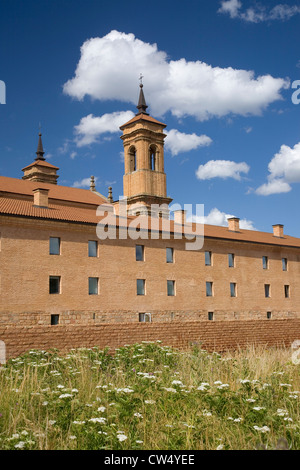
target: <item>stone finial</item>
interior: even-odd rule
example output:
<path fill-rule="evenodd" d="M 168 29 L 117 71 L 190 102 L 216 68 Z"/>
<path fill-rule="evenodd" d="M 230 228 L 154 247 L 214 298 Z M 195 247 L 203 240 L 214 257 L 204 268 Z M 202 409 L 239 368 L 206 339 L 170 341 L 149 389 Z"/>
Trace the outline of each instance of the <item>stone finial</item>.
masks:
<path fill-rule="evenodd" d="M 108 190 L 108 202 L 111 203 L 113 202 L 112 191 L 112 187 L 109 187 Z"/>
<path fill-rule="evenodd" d="M 90 190 L 92 191 L 96 191 L 95 183 L 95 179 L 94 176 L 91 176 L 90 181 Z"/>

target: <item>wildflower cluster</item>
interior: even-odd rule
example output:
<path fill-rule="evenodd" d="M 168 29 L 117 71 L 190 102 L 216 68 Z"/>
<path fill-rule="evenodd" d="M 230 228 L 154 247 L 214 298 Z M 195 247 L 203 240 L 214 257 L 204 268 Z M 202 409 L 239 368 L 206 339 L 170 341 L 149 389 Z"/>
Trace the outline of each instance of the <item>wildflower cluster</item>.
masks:
<path fill-rule="evenodd" d="M 258 372 L 260 365 L 246 354 L 237 357 L 206 352 L 198 347 L 186 353 L 162 345 L 158 342 L 144 342 L 140 344 L 123 346 L 110 355 L 108 350 L 101 351 L 97 348 L 72 350 L 64 356 L 55 351 L 31 351 L 21 357 L 11 360 L 0 369 L 0 449 L 27 449 L 155 449 L 254 449 L 259 443 L 267 448 L 272 448 L 280 438 L 286 439 L 290 448 L 300 449 L 299 401 L 300 395 L 300 384 L 297 366 L 288 363 L 272 362 L 272 369 Z"/>

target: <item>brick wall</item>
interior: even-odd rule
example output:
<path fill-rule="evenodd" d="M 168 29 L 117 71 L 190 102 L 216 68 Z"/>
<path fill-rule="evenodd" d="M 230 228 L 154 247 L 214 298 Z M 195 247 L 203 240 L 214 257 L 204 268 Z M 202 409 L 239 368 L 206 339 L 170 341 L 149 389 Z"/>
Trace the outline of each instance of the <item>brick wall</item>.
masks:
<path fill-rule="evenodd" d="M 300 340 L 300 319 L 284 319 L 280 320 L 253 320 L 233 322 L 216 322 L 212 321 L 200 322 L 148 323 L 124 323 L 117 326 L 112 324 L 37 326 L 33 327 L 23 326 L 0 326 L 0 340 L 5 342 L 7 358 L 16 357 L 31 349 L 48 350 L 52 348 L 56 348 L 63 352 L 72 348 L 97 346 L 102 349 L 108 346 L 113 350 L 123 345 L 137 343 L 143 341 L 154 341 L 161 340 L 162 344 L 182 349 L 189 347 L 194 343 L 201 345 L 201 347 L 210 351 L 214 350 L 220 352 L 253 345 L 284 346 L 289 347 L 294 340 Z"/>

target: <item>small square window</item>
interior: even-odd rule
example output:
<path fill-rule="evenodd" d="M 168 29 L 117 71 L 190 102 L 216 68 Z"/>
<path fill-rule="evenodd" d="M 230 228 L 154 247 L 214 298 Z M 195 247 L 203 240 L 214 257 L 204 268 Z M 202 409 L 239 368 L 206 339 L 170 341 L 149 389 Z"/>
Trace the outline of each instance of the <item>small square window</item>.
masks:
<path fill-rule="evenodd" d="M 151 322 L 151 313 L 139 313 L 139 322 Z"/>
<path fill-rule="evenodd" d="M 91 240 L 89 241 L 88 242 L 88 256 L 91 257 L 97 257 L 98 246 L 98 242 L 96 241 Z"/>
<path fill-rule="evenodd" d="M 144 246 L 142 245 L 136 245 L 136 261 L 144 261 Z"/>
<path fill-rule="evenodd" d="M 214 313 L 212 312 L 208 312 L 208 319 L 209 321 L 213 321 L 214 317 Z"/>
<path fill-rule="evenodd" d="M 265 297 L 268 298 L 270 297 L 270 284 L 266 284 L 264 285 L 265 293 Z"/>
<path fill-rule="evenodd" d="M 211 266 L 212 262 L 212 253 L 210 251 L 206 251 L 205 254 L 205 265 L 207 266 Z"/>
<path fill-rule="evenodd" d="M 57 314 L 51 314 L 51 325 L 58 325 L 59 323 L 59 315 Z"/>
<path fill-rule="evenodd" d="M 211 297 L 213 294 L 212 290 L 213 286 L 213 283 L 211 282 L 206 282 L 206 295 L 207 297 Z"/>
<path fill-rule="evenodd" d="M 89 295 L 98 295 L 98 289 L 99 279 L 95 277 L 89 277 Z"/>
<path fill-rule="evenodd" d="M 234 254 L 230 253 L 229 255 L 228 253 L 228 263 L 229 267 L 234 267 L 234 261 L 235 259 Z"/>
<path fill-rule="evenodd" d="M 58 276 L 50 276 L 49 279 L 49 294 L 60 294 L 60 277 Z"/>
<path fill-rule="evenodd" d="M 145 295 L 145 280 L 141 279 L 137 279 L 137 295 Z"/>
<path fill-rule="evenodd" d="M 169 263 L 173 263 L 174 261 L 174 252 L 173 248 L 167 247 L 166 250 L 166 262 Z"/>
<path fill-rule="evenodd" d="M 230 296 L 232 297 L 236 297 L 236 283 L 230 283 Z"/>
<path fill-rule="evenodd" d="M 267 256 L 263 256 L 262 259 L 263 269 L 268 269 L 268 258 Z"/>
<path fill-rule="evenodd" d="M 282 269 L 283 271 L 287 271 L 287 258 L 282 258 Z"/>
<path fill-rule="evenodd" d="M 290 286 L 288 285 L 284 285 L 284 290 L 285 298 L 289 298 L 290 296 Z"/>
<path fill-rule="evenodd" d="M 175 281 L 171 280 L 167 280 L 167 295 L 170 296 L 174 296 L 175 294 Z"/>
<path fill-rule="evenodd" d="M 270 312 L 267 312 L 267 319 L 271 319 L 272 315 L 272 312 L 268 311 Z"/>
<path fill-rule="evenodd" d="M 52 255 L 60 255 L 60 238 L 56 237 L 50 237 L 49 242 L 49 254 Z"/>

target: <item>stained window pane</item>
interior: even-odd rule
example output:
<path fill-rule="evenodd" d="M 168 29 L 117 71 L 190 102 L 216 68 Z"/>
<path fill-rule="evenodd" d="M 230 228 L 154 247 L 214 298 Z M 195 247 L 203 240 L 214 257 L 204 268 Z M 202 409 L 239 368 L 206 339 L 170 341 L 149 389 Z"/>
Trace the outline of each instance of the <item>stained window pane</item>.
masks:
<path fill-rule="evenodd" d="M 268 269 L 268 258 L 267 256 L 264 256 L 262 257 L 263 269 Z"/>
<path fill-rule="evenodd" d="M 234 254 L 228 254 L 228 259 L 229 267 L 234 267 Z"/>
<path fill-rule="evenodd" d="M 212 282 L 206 282 L 206 296 L 212 296 Z"/>
<path fill-rule="evenodd" d="M 206 251 L 205 254 L 205 265 L 207 266 L 211 266 L 211 253 L 210 251 Z"/>
<path fill-rule="evenodd" d="M 230 293 L 231 297 L 236 297 L 236 284 L 234 283 L 230 283 Z"/>
<path fill-rule="evenodd" d="M 97 241 L 89 241 L 88 244 L 88 256 L 91 257 L 97 257 L 97 245 L 98 245 Z"/>
<path fill-rule="evenodd" d="M 168 280 L 167 283 L 167 292 L 168 296 L 174 296 L 175 294 L 175 281 L 171 280 Z"/>
<path fill-rule="evenodd" d="M 136 261 L 144 261 L 144 246 L 142 245 L 136 245 Z"/>
<path fill-rule="evenodd" d="M 90 277 L 89 280 L 89 295 L 97 295 L 98 293 L 98 278 Z"/>
<path fill-rule="evenodd" d="M 60 292 L 60 277 L 58 276 L 50 276 L 49 279 L 49 293 L 52 294 L 59 294 Z"/>
<path fill-rule="evenodd" d="M 283 271 L 287 271 L 287 258 L 282 258 L 282 267 Z"/>
<path fill-rule="evenodd" d="M 141 279 L 137 279 L 137 295 L 145 295 L 145 280 Z"/>
<path fill-rule="evenodd" d="M 270 286 L 269 284 L 265 284 L 265 296 L 266 298 L 270 297 Z"/>
<path fill-rule="evenodd" d="M 169 263 L 173 263 L 173 248 L 166 248 L 166 262 Z"/>
<path fill-rule="evenodd" d="M 49 244 L 49 251 L 50 255 L 59 255 L 60 253 L 60 238 L 54 237 L 50 237 Z"/>

